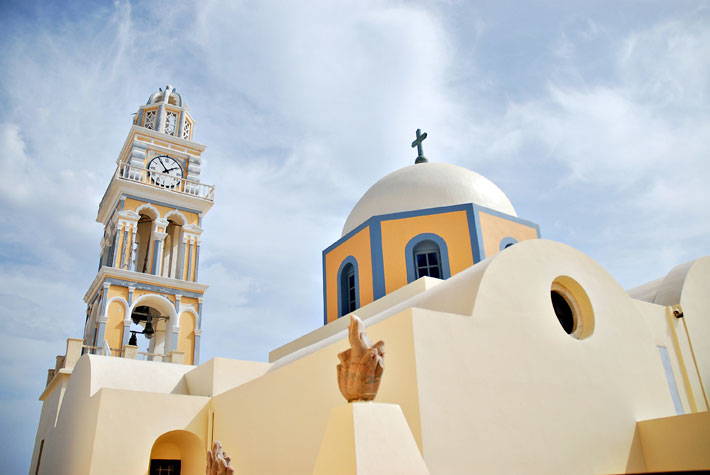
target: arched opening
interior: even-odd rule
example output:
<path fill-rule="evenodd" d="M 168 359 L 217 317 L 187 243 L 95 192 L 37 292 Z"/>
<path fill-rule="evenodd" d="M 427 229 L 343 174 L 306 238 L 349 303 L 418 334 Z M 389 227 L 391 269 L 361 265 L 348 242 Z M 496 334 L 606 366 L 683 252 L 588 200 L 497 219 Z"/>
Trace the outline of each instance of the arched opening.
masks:
<path fill-rule="evenodd" d="M 149 273 L 150 244 L 154 218 L 147 214 L 141 213 L 140 216 L 137 227 L 136 238 L 136 243 L 135 262 L 134 267 L 136 272 Z"/>
<path fill-rule="evenodd" d="M 183 430 L 175 430 L 161 435 L 155 442 L 151 450 L 150 459 L 149 475 L 178 475 L 183 474 L 187 475 L 205 473 L 206 465 L 204 443 L 198 436 L 191 432 Z"/>
<path fill-rule="evenodd" d="M 407 281 L 410 283 L 424 276 L 442 279 L 448 279 L 451 275 L 449 261 L 447 243 L 439 236 L 432 233 L 423 233 L 412 238 L 405 247 L 405 257 L 407 265 Z"/>
<path fill-rule="evenodd" d="M 349 314 L 359 308 L 359 283 L 357 262 L 351 255 L 342 262 L 338 274 L 338 299 L 339 317 Z"/>
<path fill-rule="evenodd" d="M 131 335 L 128 344 L 138 346 L 139 358 L 151 360 L 163 361 L 166 353 L 166 336 L 171 325 L 169 320 L 176 318 L 172 302 L 159 295 L 145 295 L 137 300 L 131 311 L 132 324 L 130 328 Z"/>
<path fill-rule="evenodd" d="M 176 220 L 170 219 L 166 228 L 166 235 L 163 246 L 163 255 L 162 264 L 163 262 L 162 276 L 172 278 L 178 278 L 179 264 L 182 260 L 181 252 L 182 234 L 182 223 L 177 222 Z"/>

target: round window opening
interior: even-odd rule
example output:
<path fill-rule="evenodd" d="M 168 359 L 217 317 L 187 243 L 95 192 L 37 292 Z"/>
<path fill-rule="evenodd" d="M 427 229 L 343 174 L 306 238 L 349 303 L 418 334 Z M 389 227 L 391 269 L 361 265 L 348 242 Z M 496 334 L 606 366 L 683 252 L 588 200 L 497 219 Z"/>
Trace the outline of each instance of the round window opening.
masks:
<path fill-rule="evenodd" d="M 572 309 L 560 292 L 553 290 L 551 292 L 551 298 L 554 310 L 558 320 L 567 334 L 572 334 L 575 326 L 574 317 Z"/>
<path fill-rule="evenodd" d="M 575 338 L 580 339 L 586 338 L 592 334 L 594 329 L 594 315 L 591 303 L 587 294 L 578 282 L 568 276 L 559 276 L 553 281 L 550 292 L 551 301 L 554 312 L 561 326 L 566 333 Z"/>

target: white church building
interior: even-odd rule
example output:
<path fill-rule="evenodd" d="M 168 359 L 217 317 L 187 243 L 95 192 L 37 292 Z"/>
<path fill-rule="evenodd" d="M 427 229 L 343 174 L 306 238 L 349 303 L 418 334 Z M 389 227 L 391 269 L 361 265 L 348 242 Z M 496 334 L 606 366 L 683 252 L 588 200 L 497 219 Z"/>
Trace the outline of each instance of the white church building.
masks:
<path fill-rule="evenodd" d="M 682 263 L 654 281 L 627 291 L 593 259 L 569 245 L 542 239 L 539 225 L 518 214 L 504 192 L 488 179 L 470 170 L 424 158 L 419 130 L 417 162 L 390 173 L 367 190 L 345 220 L 341 238 L 323 251 L 323 326 L 271 352 L 268 363 L 217 358 L 200 362 L 202 305 L 207 285 L 198 281 L 202 218 L 214 203 L 214 187 L 199 181 L 205 146 L 194 141 L 195 122 L 182 96 L 171 85 L 151 95 L 135 116 L 96 218 L 104 227 L 99 269 L 84 297 L 87 307 L 85 333 L 69 340 L 48 376 L 29 474 L 205 474 L 205 454 L 215 440 L 221 441 L 237 474 L 604 474 L 710 470 L 710 256 Z M 385 370 L 375 402 L 347 403 L 339 392 L 336 377 L 337 354 L 347 348 L 348 314 L 361 317 L 372 340 L 385 341 Z M 140 351 L 138 341 L 149 341 L 146 351 Z"/>

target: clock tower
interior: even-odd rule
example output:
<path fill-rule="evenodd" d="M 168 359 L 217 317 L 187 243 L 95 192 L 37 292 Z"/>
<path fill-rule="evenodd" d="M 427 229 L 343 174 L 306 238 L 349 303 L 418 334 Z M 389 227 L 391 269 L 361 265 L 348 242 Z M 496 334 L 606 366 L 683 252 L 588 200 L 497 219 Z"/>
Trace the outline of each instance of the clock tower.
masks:
<path fill-rule="evenodd" d="M 98 272 L 84 297 L 87 306 L 86 321 L 83 338 L 84 351 L 128 357 L 131 351 L 140 358 L 158 361 L 172 361 L 198 365 L 200 342 L 203 295 L 208 286 L 198 282 L 199 257 L 203 217 L 213 204 L 215 187 L 200 182 L 202 155 L 206 147 L 193 141 L 195 122 L 182 96 L 169 84 L 151 95 L 145 105 L 140 106 L 117 160 L 117 168 L 100 203 L 97 220 L 104 225 Z"/>

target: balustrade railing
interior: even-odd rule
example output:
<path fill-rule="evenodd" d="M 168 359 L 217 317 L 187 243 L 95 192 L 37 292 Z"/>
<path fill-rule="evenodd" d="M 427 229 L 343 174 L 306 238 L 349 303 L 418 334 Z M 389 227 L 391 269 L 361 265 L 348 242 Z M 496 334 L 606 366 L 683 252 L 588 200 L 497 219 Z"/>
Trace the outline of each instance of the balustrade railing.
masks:
<path fill-rule="evenodd" d="M 118 166 L 113 177 L 123 180 L 139 182 L 151 186 L 171 191 L 182 194 L 186 194 L 207 200 L 214 201 L 214 186 L 205 184 L 182 177 L 159 172 L 140 167 L 132 166 L 128 164 L 123 164 Z M 106 198 L 104 194 L 101 205 Z"/>
<path fill-rule="evenodd" d="M 169 362 L 170 360 L 170 356 L 164 354 L 138 351 L 137 354 L 138 355 L 137 359 L 142 360 L 154 361 Z"/>

